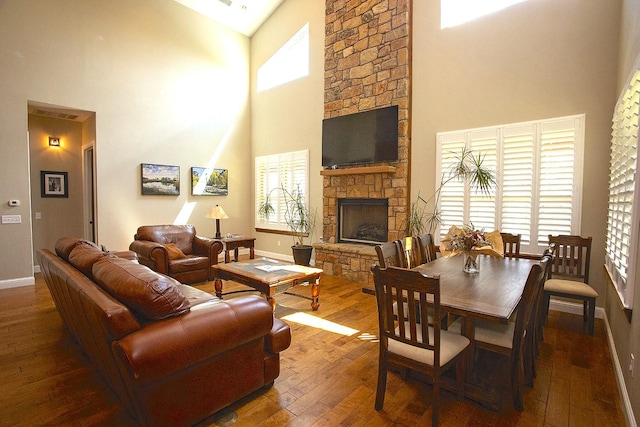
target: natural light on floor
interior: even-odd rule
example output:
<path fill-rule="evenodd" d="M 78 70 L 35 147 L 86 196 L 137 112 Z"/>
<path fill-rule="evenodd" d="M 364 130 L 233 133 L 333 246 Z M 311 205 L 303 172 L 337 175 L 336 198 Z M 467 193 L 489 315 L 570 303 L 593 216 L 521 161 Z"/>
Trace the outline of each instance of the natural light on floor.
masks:
<path fill-rule="evenodd" d="M 490 14 L 526 0 L 484 0 L 480 1 L 476 0 L 441 0 L 441 29 L 451 27 L 462 24 L 483 16 Z"/>
<path fill-rule="evenodd" d="M 317 317 L 303 312 L 297 312 L 290 315 L 284 316 L 283 319 L 291 322 L 309 326 L 335 333 L 347 336 L 351 336 L 360 331 Z"/>

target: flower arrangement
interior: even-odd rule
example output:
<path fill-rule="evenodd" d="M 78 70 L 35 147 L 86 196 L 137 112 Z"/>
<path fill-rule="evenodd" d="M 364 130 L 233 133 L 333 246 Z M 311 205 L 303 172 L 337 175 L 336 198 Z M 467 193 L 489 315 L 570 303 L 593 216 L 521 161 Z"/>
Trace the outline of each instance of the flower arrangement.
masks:
<path fill-rule="evenodd" d="M 452 226 L 441 243 L 440 248 L 443 257 L 450 257 L 463 254 L 465 259 L 463 269 L 465 272 L 478 273 L 477 255 L 482 254 L 499 257 L 504 257 L 504 249 L 502 239 L 499 231 L 485 232 L 484 229 L 478 230 L 471 224 L 462 227 Z"/>
<path fill-rule="evenodd" d="M 476 248 L 493 247 L 492 243 L 488 240 L 484 229 L 478 230 L 474 228 L 473 223 L 460 228 L 453 226 L 442 243 L 446 244 L 445 250 L 451 252 L 455 252 L 459 253 L 464 252 L 469 252 Z"/>

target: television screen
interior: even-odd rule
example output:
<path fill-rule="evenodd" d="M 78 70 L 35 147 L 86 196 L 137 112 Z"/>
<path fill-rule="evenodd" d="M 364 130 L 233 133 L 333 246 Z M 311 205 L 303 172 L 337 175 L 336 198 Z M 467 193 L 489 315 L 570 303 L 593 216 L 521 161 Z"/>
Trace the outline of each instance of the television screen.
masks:
<path fill-rule="evenodd" d="M 332 168 L 347 165 L 398 161 L 398 106 L 392 106 L 323 120 L 322 143 L 322 166 Z"/>

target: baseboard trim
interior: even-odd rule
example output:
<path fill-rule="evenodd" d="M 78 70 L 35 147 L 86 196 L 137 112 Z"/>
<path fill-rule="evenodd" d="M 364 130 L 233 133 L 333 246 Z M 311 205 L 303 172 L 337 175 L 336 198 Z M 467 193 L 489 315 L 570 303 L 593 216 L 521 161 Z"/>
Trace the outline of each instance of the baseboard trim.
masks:
<path fill-rule="evenodd" d="M 623 374 L 622 367 L 619 360 L 609 323 L 605 313 L 604 321 L 609 344 L 612 354 L 612 358 L 616 375 L 617 382 L 623 405 L 624 411 L 624 415 L 626 419 L 626 425 L 630 427 L 637 427 L 637 423 L 633 411 Z"/>
<path fill-rule="evenodd" d="M 0 289 L 6 289 L 25 286 L 31 286 L 35 285 L 35 277 L 31 276 L 33 277 L 15 278 L 17 279 L 0 280 Z"/>
<path fill-rule="evenodd" d="M 258 257 L 263 257 L 272 258 L 293 263 L 293 255 L 287 255 L 265 251 L 261 251 L 257 250 L 255 252 L 255 256 Z M 312 262 L 311 261 L 312 265 L 314 264 L 313 260 Z"/>
<path fill-rule="evenodd" d="M 602 307 L 596 307 L 595 317 L 603 319 L 609 344 L 617 382 L 623 406 L 623 410 L 626 421 L 626 425 L 630 427 L 637 427 L 637 423 L 633 411 L 623 374 L 622 366 L 619 359 L 606 313 Z M 549 310 L 553 310 L 583 316 L 583 305 L 569 302 L 556 300 L 551 298 Z"/>
<path fill-rule="evenodd" d="M 556 299 L 552 297 L 550 301 L 549 309 L 572 314 L 583 315 L 583 304 L 574 303 Z M 604 309 L 600 307 L 596 307 L 595 313 L 595 317 L 600 319 L 604 319 L 605 315 Z"/>

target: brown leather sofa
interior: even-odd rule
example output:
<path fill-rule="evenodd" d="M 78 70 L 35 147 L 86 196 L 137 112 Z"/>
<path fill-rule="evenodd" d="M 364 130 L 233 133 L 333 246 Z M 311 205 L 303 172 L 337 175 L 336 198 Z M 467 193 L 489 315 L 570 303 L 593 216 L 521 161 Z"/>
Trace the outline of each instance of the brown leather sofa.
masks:
<path fill-rule="evenodd" d="M 137 262 L 102 251 L 92 243 L 72 238 L 61 238 L 55 246 L 57 255 L 46 249 L 38 250 L 37 255 L 41 270 L 57 309 L 66 326 L 126 407 L 142 426 L 182 426 L 193 425 L 243 397 L 263 387 L 270 387 L 279 374 L 279 353 L 289 347 L 291 338 L 289 325 L 274 317 L 270 305 L 264 298 L 254 295 L 223 300 L 153 271 Z"/>
<path fill-rule="evenodd" d="M 191 225 L 150 225 L 139 227 L 133 241 L 128 249 L 137 253 L 140 263 L 147 266 L 157 272 L 170 276 L 183 283 L 194 283 L 212 280 L 213 276 L 211 266 L 218 263 L 218 256 L 223 248 L 222 243 L 213 239 L 197 236 L 195 227 Z"/>

